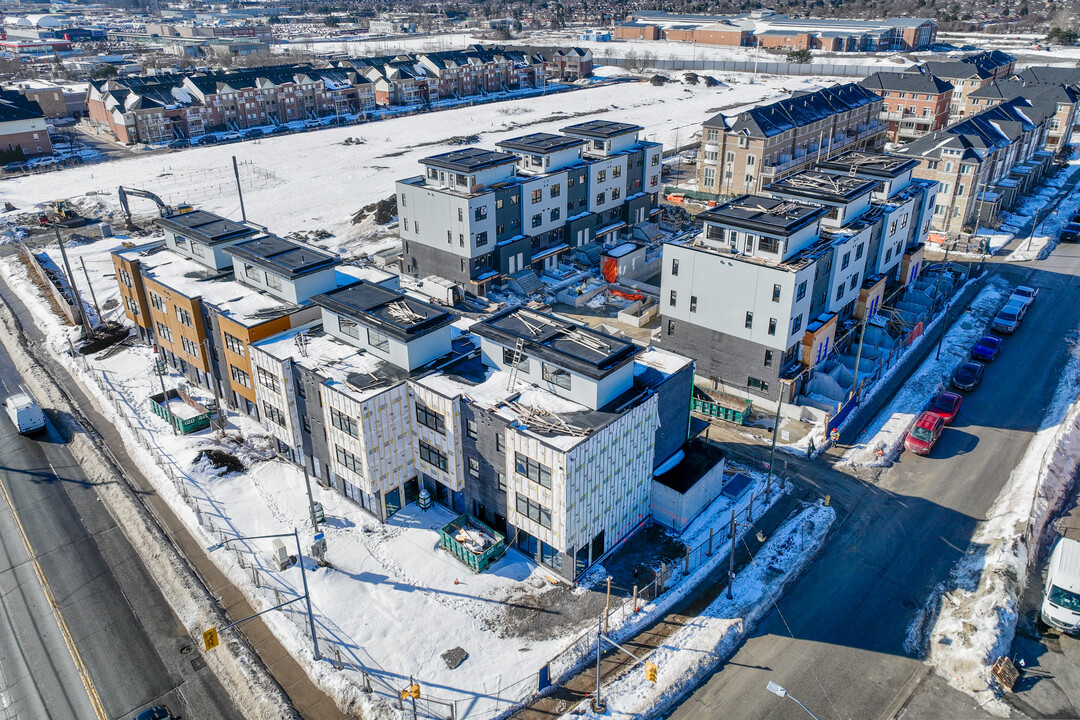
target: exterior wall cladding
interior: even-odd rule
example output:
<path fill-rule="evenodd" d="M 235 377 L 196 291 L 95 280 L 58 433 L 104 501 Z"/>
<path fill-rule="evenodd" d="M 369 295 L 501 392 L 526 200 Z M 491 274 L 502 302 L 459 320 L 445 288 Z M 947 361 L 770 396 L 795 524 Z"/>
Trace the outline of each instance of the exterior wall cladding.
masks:
<path fill-rule="evenodd" d="M 779 371 L 782 364 L 778 359 L 770 368 L 763 365 L 763 359 L 769 347 L 743 338 L 723 333 L 701 326 L 664 317 L 661 324 L 662 333 L 659 345 L 663 349 L 695 358 L 699 377 L 739 387 L 747 387 L 747 376 L 748 368 L 757 368 L 754 375 L 767 383 L 768 393 L 752 388 L 747 388 L 748 392 L 774 401 L 780 397 Z"/>

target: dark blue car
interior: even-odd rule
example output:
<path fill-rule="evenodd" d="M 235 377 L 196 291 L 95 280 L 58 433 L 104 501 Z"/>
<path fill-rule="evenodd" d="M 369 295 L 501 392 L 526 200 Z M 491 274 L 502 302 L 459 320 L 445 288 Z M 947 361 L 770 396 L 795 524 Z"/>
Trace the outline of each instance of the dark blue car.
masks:
<path fill-rule="evenodd" d="M 994 360 L 1000 350 L 1002 343 L 1002 339 L 994 335 L 987 335 L 980 339 L 970 350 L 970 356 L 975 360 L 986 362 Z"/>
<path fill-rule="evenodd" d="M 166 706 L 154 706 L 143 711 L 135 716 L 134 720 L 172 720 L 174 717 L 170 712 Z"/>
<path fill-rule="evenodd" d="M 982 377 L 985 366 L 978 362 L 966 362 L 959 367 L 953 374 L 950 380 L 951 385 L 957 389 L 965 391 L 971 391 L 977 386 Z"/>

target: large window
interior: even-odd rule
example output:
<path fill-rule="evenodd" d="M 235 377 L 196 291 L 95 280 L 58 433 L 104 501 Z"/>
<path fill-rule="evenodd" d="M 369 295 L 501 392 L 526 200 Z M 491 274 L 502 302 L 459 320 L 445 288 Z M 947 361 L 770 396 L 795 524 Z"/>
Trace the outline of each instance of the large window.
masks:
<path fill-rule="evenodd" d="M 173 342 L 172 330 L 160 322 L 156 322 L 156 327 L 158 338 L 172 342 Z"/>
<path fill-rule="evenodd" d="M 266 285 L 270 288 L 278 290 L 282 290 L 282 282 L 281 278 L 275 275 L 270 273 L 265 273 L 266 281 Z"/>
<path fill-rule="evenodd" d="M 246 357 L 245 347 L 243 342 L 238 338 L 225 331 L 224 335 L 226 347 L 233 353 L 243 357 Z"/>
<path fill-rule="evenodd" d="M 175 311 L 178 321 L 182 324 L 188 327 L 193 327 L 192 317 L 189 311 L 176 305 L 175 307 Z"/>
<path fill-rule="evenodd" d="M 233 381 L 246 388 L 251 388 L 251 382 L 250 375 L 243 370 L 232 365 L 230 365 L 230 374 Z"/>
<path fill-rule="evenodd" d="M 779 241 L 776 239 L 763 236 L 759 236 L 758 241 L 758 250 L 763 252 L 776 253 L 779 251 Z"/>
<path fill-rule="evenodd" d="M 276 393 L 279 392 L 278 378 L 272 373 L 261 367 L 256 367 L 256 375 L 258 383 Z"/>
<path fill-rule="evenodd" d="M 363 475 L 363 467 L 360 459 L 353 455 L 340 446 L 335 445 L 335 458 L 339 464 L 343 466 L 355 474 L 361 476 Z"/>
<path fill-rule="evenodd" d="M 263 404 L 263 411 L 265 416 L 270 420 L 282 427 L 286 426 L 285 418 L 283 413 L 280 409 L 273 405 L 264 401 Z"/>
<path fill-rule="evenodd" d="M 167 307 L 165 299 L 153 292 L 149 292 L 150 301 L 153 308 L 163 313 L 167 313 Z"/>
<path fill-rule="evenodd" d="M 251 265 L 245 265 L 244 272 L 247 278 L 257 282 L 262 282 L 262 278 L 263 276 L 259 269 Z"/>
<path fill-rule="evenodd" d="M 195 358 L 199 358 L 199 349 L 196 343 L 188 338 L 181 336 L 181 343 L 184 350 L 186 352 L 191 356 Z"/>
<path fill-rule="evenodd" d="M 377 350 L 388 353 L 389 351 L 389 337 L 373 329 L 368 328 L 367 333 L 369 346 Z"/>
<path fill-rule="evenodd" d="M 421 460 L 443 471 L 447 471 L 447 456 L 436 448 L 420 440 L 419 445 L 419 452 Z"/>
<path fill-rule="evenodd" d="M 541 505 L 537 502 L 519 493 L 516 495 L 517 501 L 516 505 L 517 513 L 534 521 L 546 528 L 551 528 L 551 514 L 549 509 Z"/>
<path fill-rule="evenodd" d="M 330 408 L 331 425 L 339 430 L 355 438 L 358 437 L 358 425 L 355 419 L 335 408 Z"/>
<path fill-rule="evenodd" d="M 517 360 L 517 366 L 520 372 L 527 374 L 530 372 L 529 357 L 522 353 Z M 515 354 L 515 350 L 510 348 L 503 348 L 503 364 L 510 367 L 514 366 Z"/>
<path fill-rule="evenodd" d="M 556 366 L 543 363 L 542 368 L 542 375 L 544 380 L 564 389 L 570 389 L 571 385 L 571 377 L 569 372 Z"/>
<path fill-rule="evenodd" d="M 541 463 L 518 452 L 515 452 L 515 469 L 517 473 L 528 478 L 534 482 L 546 488 L 551 488 L 551 471 L 549 467 Z"/>
<path fill-rule="evenodd" d="M 339 328 L 342 333 L 348 336 L 358 339 L 360 338 L 358 327 L 355 322 L 343 318 L 339 318 Z"/>
<path fill-rule="evenodd" d="M 419 404 L 416 407 L 416 419 L 422 425 L 440 434 L 445 434 L 445 424 L 443 415 Z"/>

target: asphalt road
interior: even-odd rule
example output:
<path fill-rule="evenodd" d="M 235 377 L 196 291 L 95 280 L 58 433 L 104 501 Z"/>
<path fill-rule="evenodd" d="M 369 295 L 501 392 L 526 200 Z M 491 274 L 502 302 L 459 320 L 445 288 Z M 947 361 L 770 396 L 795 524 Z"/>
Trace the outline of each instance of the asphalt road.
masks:
<path fill-rule="evenodd" d="M 4 413 L 0 413 L 0 476 L 45 577 L 107 717 L 124 719 L 151 704 L 164 704 L 183 718 L 213 720 L 240 717 L 224 689 L 202 661 L 199 653 L 132 548 L 102 504 L 51 424 L 47 432 L 28 438 L 19 435 Z M 97 717 L 63 636 L 51 610 L 7 502 L 0 497 L 0 718 L 92 719 Z M 16 390 L 21 379 L 0 347 L 0 394 L 5 397 Z"/>
<path fill-rule="evenodd" d="M 1052 395 L 1067 349 L 1066 338 L 1080 326 L 1080 245 L 1062 245 L 1046 261 L 1026 264 L 998 264 L 993 270 L 1013 281 L 1043 288 L 1019 331 L 1007 339 L 1000 357 L 989 366 L 981 386 L 967 396 L 956 422 L 945 433 L 929 458 L 905 453 L 873 482 L 863 484 L 846 475 L 832 473 L 846 517 L 818 559 L 764 620 L 733 657 L 703 683 L 669 716 L 678 720 L 704 718 L 806 718 L 798 704 L 765 691 L 768 681 L 778 682 L 822 720 L 846 718 L 893 718 L 906 707 L 910 717 L 977 717 L 981 714 L 969 697 L 949 688 L 918 659 L 909 656 L 903 647 L 910 623 L 937 583 L 943 580 L 966 549 L 977 523 L 983 519 L 1039 426 Z"/>

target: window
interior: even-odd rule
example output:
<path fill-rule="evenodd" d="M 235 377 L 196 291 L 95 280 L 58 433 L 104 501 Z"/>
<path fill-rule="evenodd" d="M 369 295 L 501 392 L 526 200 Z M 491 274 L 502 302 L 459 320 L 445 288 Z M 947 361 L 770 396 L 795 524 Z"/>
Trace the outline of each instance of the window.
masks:
<path fill-rule="evenodd" d="M 516 509 L 519 514 L 538 523 L 543 527 L 547 528 L 551 528 L 551 514 L 549 509 L 544 507 L 537 502 L 517 492 L 516 497 Z"/>
<path fill-rule="evenodd" d="M 419 449 L 420 459 L 430 465 L 443 471 L 447 471 L 447 456 L 436 448 L 423 441 L 419 441 Z"/>
<path fill-rule="evenodd" d="M 753 389 L 757 389 L 763 392 L 768 392 L 768 384 L 766 381 L 756 378 L 752 377 L 748 377 L 748 381 L 747 383 L 748 387 Z"/>
<path fill-rule="evenodd" d="M 228 350 L 237 355 L 244 357 L 246 357 L 246 353 L 244 343 L 238 338 L 227 332 L 224 333 L 225 343 Z"/>
<path fill-rule="evenodd" d="M 173 342 L 172 330 L 160 322 L 156 323 L 157 336 L 161 339 L 166 340 L 169 342 Z"/>
<path fill-rule="evenodd" d="M 612 175 L 613 179 L 621 178 L 622 173 L 622 166 L 616 166 L 612 168 Z"/>
<path fill-rule="evenodd" d="M 188 310 L 175 306 L 174 307 L 178 321 L 182 324 L 188 327 L 192 327 L 193 326 L 191 314 Z"/>
<path fill-rule="evenodd" d="M 554 222 L 559 220 L 561 216 L 561 212 L 560 208 L 555 208 L 550 211 L 550 221 Z"/>
<path fill-rule="evenodd" d="M 885 262 L 887 263 L 891 260 L 892 254 L 892 249 L 890 248 L 886 251 Z"/>
<path fill-rule="evenodd" d="M 464 217 L 463 208 L 458 208 L 457 211 L 458 216 L 458 220 L 459 222 L 463 222 Z"/>
<path fill-rule="evenodd" d="M 807 281 L 803 280 L 798 287 L 796 300 L 798 301 L 803 299 L 806 295 Z"/>
<path fill-rule="evenodd" d="M 358 429 L 358 424 L 355 419 L 335 408 L 331 407 L 330 412 L 331 423 L 333 427 L 355 438 L 359 438 Z"/>
<path fill-rule="evenodd" d="M 673 320 L 669 320 L 667 326 L 667 335 L 670 336 L 674 334 L 675 327 L 675 323 Z"/>
<path fill-rule="evenodd" d="M 265 273 L 266 284 L 269 288 L 277 290 L 282 290 L 282 282 L 281 278 L 273 274 L 269 273 Z"/>
<path fill-rule="evenodd" d="M 792 322 L 792 333 L 798 332 L 801 328 L 802 324 L 802 316 L 800 313 Z"/>
<path fill-rule="evenodd" d="M 841 271 L 845 269 L 849 266 L 850 262 L 850 257 L 851 253 L 849 252 L 845 253 L 842 259 Z"/>
<path fill-rule="evenodd" d="M 602 192 L 597 194 L 596 199 L 596 204 L 600 205 L 606 203 L 606 193 Z"/>
<path fill-rule="evenodd" d="M 614 201 L 620 199 L 621 195 L 621 188 L 616 187 L 611 190 L 611 200 Z"/>
<path fill-rule="evenodd" d="M 274 392 L 279 392 L 278 377 L 262 367 L 256 367 L 256 378 L 259 384 Z"/>
<path fill-rule="evenodd" d="M 836 297 L 836 301 L 841 300 L 845 290 L 845 286 L 842 282 L 837 288 Z"/>
<path fill-rule="evenodd" d="M 652 156 L 651 162 L 651 166 L 656 166 L 660 164 L 660 156 L 659 154 Z"/>
<path fill-rule="evenodd" d="M 781 296 L 782 288 L 780 284 L 774 284 L 772 292 L 772 302 L 780 302 Z"/>
<path fill-rule="evenodd" d="M 488 233 L 484 230 L 483 232 L 477 233 L 475 242 L 476 246 L 483 246 L 487 244 L 488 240 Z"/>
<path fill-rule="evenodd" d="M 718 129 L 709 129 L 706 133 L 706 142 L 716 142 L 718 139 Z"/>
<path fill-rule="evenodd" d="M 533 215 L 531 220 L 531 224 L 533 228 L 539 227 L 542 223 L 542 214 L 538 213 L 538 214 Z"/>
<path fill-rule="evenodd" d="M 571 188 L 576 186 L 576 180 L 575 178 L 573 175 L 569 176 L 567 182 L 568 188 Z"/>
<path fill-rule="evenodd" d="M 550 188 L 549 193 L 551 198 L 555 198 L 561 195 L 561 184 L 553 184 Z"/>
<path fill-rule="evenodd" d="M 152 307 L 160 312 L 165 313 L 167 312 L 167 305 L 164 299 L 155 293 L 149 292 L 150 299 Z"/>
<path fill-rule="evenodd" d="M 232 365 L 230 365 L 230 372 L 232 380 L 243 387 L 250 389 L 251 387 L 251 380 L 249 374 L 243 370 Z"/>
<path fill-rule="evenodd" d="M 671 268 L 671 276 L 678 276 L 679 272 L 679 259 L 672 259 Z"/>
<path fill-rule="evenodd" d="M 856 247 L 856 252 L 855 259 L 857 260 L 862 258 L 864 250 L 864 246 L 865 245 L 861 244 Z"/>
<path fill-rule="evenodd" d="M 340 330 L 343 334 L 354 338 L 359 339 L 359 332 L 357 324 L 355 322 L 339 317 L 338 320 Z"/>
<path fill-rule="evenodd" d="M 133 281 L 131 276 L 129 272 L 124 269 L 120 269 L 119 274 L 120 279 L 123 284 L 131 289 L 133 286 Z"/>
<path fill-rule="evenodd" d="M 714 186 L 716 181 L 716 173 L 715 168 L 709 167 L 705 167 L 703 174 L 703 181 L 706 186 Z"/>
<path fill-rule="evenodd" d="M 203 246 L 197 243 L 192 242 L 191 247 L 191 251 L 193 256 L 200 257 L 205 257 L 205 250 Z"/>
<path fill-rule="evenodd" d="M 753 312 L 746 312 L 744 326 L 747 329 L 751 329 L 753 324 Z"/>
<path fill-rule="evenodd" d="M 669 297 L 669 305 L 674 308 L 677 304 L 677 291 L 671 289 Z"/>
<path fill-rule="evenodd" d="M 690 312 L 697 312 L 697 296 L 690 296 Z"/>
<path fill-rule="evenodd" d="M 508 489 L 507 486 L 505 476 L 503 473 L 497 471 L 496 476 L 497 482 L 497 486 L 499 490 L 504 492 Z"/>
<path fill-rule="evenodd" d="M 779 250 L 779 240 L 761 235 L 758 239 L 758 250 L 764 252 L 777 253 Z M 748 252 L 752 251 L 748 247 Z"/>
<path fill-rule="evenodd" d="M 474 458 L 467 458 L 468 469 L 468 473 L 473 477 L 479 477 L 479 472 L 480 468 L 479 461 Z"/>
<path fill-rule="evenodd" d="M 705 150 L 704 155 L 704 159 L 707 161 L 718 161 L 719 157 L 718 151 L 714 150 Z"/>
<path fill-rule="evenodd" d="M 503 364 L 511 367 L 514 365 L 515 357 L 515 350 L 513 349 L 503 347 Z M 521 354 L 517 359 L 517 366 L 520 372 L 527 374 L 530 372 L 529 367 L 529 360 L 528 356 Z"/>
<path fill-rule="evenodd" d="M 458 236 L 459 240 L 459 245 L 460 247 L 464 247 L 464 234 L 460 232 Z"/>
<path fill-rule="evenodd" d="M 499 210 L 503 208 L 504 204 L 504 199 L 502 198 L 497 198 L 495 204 L 496 210 Z"/>
<path fill-rule="evenodd" d="M 474 208 L 474 217 L 475 221 L 480 221 L 485 220 L 488 216 L 488 210 L 486 206 L 478 206 Z"/>
<path fill-rule="evenodd" d="M 597 183 L 601 183 L 606 181 L 606 170 L 599 170 L 597 174 Z"/>
<path fill-rule="evenodd" d="M 859 278 L 859 274 L 855 273 L 851 278 L 849 287 L 852 291 L 857 287 Z"/>
<path fill-rule="evenodd" d="M 369 328 L 367 331 L 368 343 L 371 348 L 387 353 L 389 352 L 389 340 L 387 336 L 373 329 Z"/>
<path fill-rule="evenodd" d="M 478 435 L 478 430 L 477 423 L 472 420 L 466 420 L 466 436 L 472 439 L 477 439 Z"/>
<path fill-rule="evenodd" d="M 776 318 L 770 318 L 768 325 L 768 335 L 775 335 L 776 328 L 777 322 Z"/>
<path fill-rule="evenodd" d="M 130 297 L 125 297 L 125 304 L 128 311 L 134 316 L 140 315 L 139 308 L 138 304 Z"/>
<path fill-rule="evenodd" d="M 773 363 L 773 350 L 765 350 L 764 363 L 764 367 L 771 367 Z"/>
<path fill-rule="evenodd" d="M 251 265 L 245 265 L 244 270 L 245 276 L 250 279 L 257 282 L 262 282 L 262 275 L 259 270 L 255 267 Z"/>
<path fill-rule="evenodd" d="M 495 444 L 497 452 L 505 452 L 505 446 L 502 434 L 495 434 Z"/>
<path fill-rule="evenodd" d="M 549 467 L 541 463 L 518 452 L 515 452 L 515 471 L 519 474 L 546 488 L 551 488 L 551 471 Z"/>
<path fill-rule="evenodd" d="M 566 389 L 570 389 L 571 385 L 571 377 L 568 371 L 546 363 L 542 363 L 542 376 L 545 381 L 550 382 L 559 387 Z"/>
<path fill-rule="evenodd" d="M 535 204 L 541 202 L 543 193 L 542 189 L 537 189 L 532 191 L 531 196 L 531 200 L 532 204 Z"/>
<path fill-rule="evenodd" d="M 178 248 L 186 248 L 188 242 L 186 238 L 177 234 L 175 237 L 175 243 Z"/>
<path fill-rule="evenodd" d="M 335 458 L 338 463 L 350 471 L 357 475 L 362 476 L 362 472 L 363 468 L 362 463 L 358 458 L 338 445 L 335 445 Z"/>
<path fill-rule="evenodd" d="M 282 427 L 286 426 L 285 418 L 282 411 L 275 406 L 263 400 L 263 412 L 265 417 Z"/>
<path fill-rule="evenodd" d="M 445 423 L 443 415 L 422 405 L 416 405 L 416 419 L 422 425 L 440 434 L 445 434 Z"/>

